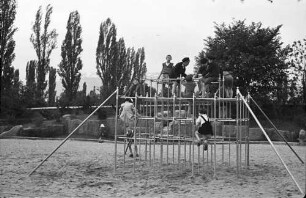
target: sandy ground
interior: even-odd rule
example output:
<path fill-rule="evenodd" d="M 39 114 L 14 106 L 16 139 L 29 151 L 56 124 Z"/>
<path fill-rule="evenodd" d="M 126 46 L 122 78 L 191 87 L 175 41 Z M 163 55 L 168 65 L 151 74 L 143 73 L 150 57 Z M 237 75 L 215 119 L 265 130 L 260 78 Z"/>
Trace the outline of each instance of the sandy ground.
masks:
<path fill-rule="evenodd" d="M 270 145 L 250 145 L 250 164 L 249 169 L 242 167 L 241 175 L 237 178 L 235 162 L 235 145 L 231 146 L 231 161 L 229 161 L 228 145 L 224 147 L 225 153 L 222 161 L 222 146 L 217 147 L 217 162 L 215 178 L 210 159 L 203 164 L 198 164 L 195 157 L 194 176 L 192 176 L 190 162 L 185 163 L 165 165 L 160 166 L 158 158 L 160 151 L 156 145 L 156 160 L 151 167 L 149 161 L 145 161 L 144 152 L 144 146 L 142 147 L 140 159 L 135 162 L 135 172 L 133 168 L 134 159 L 125 157 L 125 168 L 123 168 L 123 144 L 118 144 L 118 169 L 114 174 L 114 144 L 80 141 L 68 141 L 30 177 L 26 175 L 59 144 L 59 140 L 47 140 L 1 139 L 0 144 L 0 197 L 51 197 L 161 197 L 282 197 L 303 197 L 280 162 Z M 275 146 L 280 152 L 292 172 L 297 179 L 302 189 L 305 190 L 305 168 L 293 153 L 284 144 Z M 306 147 L 292 146 L 305 162 Z M 174 152 L 175 156 L 178 151 L 176 146 Z M 244 157 L 242 157 L 242 165 L 244 165 Z M 169 157 L 174 153 L 169 152 Z M 185 157 L 183 151 L 181 156 Z M 172 158 L 167 159 L 172 162 Z"/>

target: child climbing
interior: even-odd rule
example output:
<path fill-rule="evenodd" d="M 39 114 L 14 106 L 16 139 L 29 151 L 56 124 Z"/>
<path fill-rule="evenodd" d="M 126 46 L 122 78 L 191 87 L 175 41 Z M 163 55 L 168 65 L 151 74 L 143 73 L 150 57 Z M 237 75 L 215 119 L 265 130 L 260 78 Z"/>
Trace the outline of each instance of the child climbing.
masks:
<path fill-rule="evenodd" d="M 133 132 L 135 121 L 135 117 L 136 111 L 132 100 L 128 98 L 126 98 L 124 103 L 122 104 L 121 105 L 119 112 L 121 121 L 124 123 L 125 131 L 126 131 L 125 133 L 129 139 L 128 145 L 127 148 L 129 148 L 130 153 L 129 157 L 133 157 L 133 153 L 132 150 L 131 145 L 133 142 L 134 130 Z M 135 146 L 135 153 L 136 157 L 138 157 L 137 148 L 136 144 Z"/>
<path fill-rule="evenodd" d="M 204 150 L 207 150 L 208 148 L 208 139 L 210 139 L 213 134 L 212 126 L 209 120 L 209 118 L 205 109 L 203 109 L 199 111 L 199 115 L 196 121 L 196 127 L 198 127 L 198 129 L 195 133 L 195 135 L 197 139 L 197 145 L 200 146 L 202 142 L 202 140 L 204 144 Z M 203 140 L 202 139 L 201 141 L 200 136 L 203 136 Z"/>

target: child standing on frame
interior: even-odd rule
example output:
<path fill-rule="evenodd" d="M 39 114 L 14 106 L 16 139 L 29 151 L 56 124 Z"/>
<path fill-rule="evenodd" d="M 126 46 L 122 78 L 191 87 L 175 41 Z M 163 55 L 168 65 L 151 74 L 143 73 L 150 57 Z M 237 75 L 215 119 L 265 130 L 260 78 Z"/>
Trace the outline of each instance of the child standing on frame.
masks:
<path fill-rule="evenodd" d="M 166 62 L 162 63 L 162 70 L 158 78 L 159 79 L 161 78 L 163 80 L 169 80 L 169 76 L 173 68 L 173 63 L 171 63 L 172 57 L 171 55 L 167 55 L 166 58 Z M 161 96 L 166 96 L 164 95 L 165 85 L 168 84 L 168 88 L 171 89 L 171 85 L 170 83 L 162 82 L 162 85 Z M 166 93 L 167 98 L 168 97 L 168 93 Z"/>
<path fill-rule="evenodd" d="M 197 139 L 197 145 L 200 146 L 202 142 L 202 141 L 200 138 L 200 136 L 203 136 L 204 150 L 207 150 L 208 148 L 208 139 L 210 139 L 213 134 L 212 126 L 209 120 L 209 118 L 205 109 L 203 109 L 199 111 L 199 115 L 196 121 L 196 127 L 198 127 L 198 129 L 195 133 L 195 135 Z"/>

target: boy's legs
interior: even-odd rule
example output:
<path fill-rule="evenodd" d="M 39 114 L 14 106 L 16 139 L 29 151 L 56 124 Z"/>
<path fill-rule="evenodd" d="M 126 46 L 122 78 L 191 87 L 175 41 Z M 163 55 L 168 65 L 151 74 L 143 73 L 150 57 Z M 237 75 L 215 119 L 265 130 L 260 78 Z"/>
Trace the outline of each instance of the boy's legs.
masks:
<path fill-rule="evenodd" d="M 204 144 L 203 142 L 204 148 L 204 150 L 207 150 L 208 148 L 208 139 L 212 138 L 211 137 L 211 135 L 203 135 L 203 138 L 204 142 L 203 140 Z"/>
<path fill-rule="evenodd" d="M 172 91 L 172 96 L 176 95 L 175 92 L 176 92 L 176 88 L 178 84 L 177 81 L 175 81 L 173 82 Z"/>
<path fill-rule="evenodd" d="M 162 74 L 162 78 L 163 82 L 162 80 L 162 86 L 161 95 L 162 97 L 167 96 L 168 93 L 165 94 L 167 95 L 164 95 L 164 91 L 166 87 L 166 85 L 167 83 L 169 88 L 169 83 L 165 80 L 169 79 L 169 75 L 167 74 Z"/>
<path fill-rule="evenodd" d="M 198 84 L 199 96 L 201 96 L 202 97 L 204 92 L 205 92 L 204 82 L 204 78 L 202 77 L 201 77 L 198 82 Z"/>
<path fill-rule="evenodd" d="M 197 146 L 200 146 L 201 144 L 201 140 L 200 136 L 202 136 L 197 130 L 195 133 L 195 136 L 197 140 L 196 143 L 197 141 Z"/>
<path fill-rule="evenodd" d="M 138 157 L 139 156 L 137 150 L 137 146 L 134 141 L 133 139 L 131 139 L 130 138 L 129 143 L 129 147 L 130 155 L 128 156 L 133 157 L 132 145 L 134 142 L 134 148 L 136 157 Z M 133 138 L 135 134 L 134 135 L 134 131 L 135 119 L 131 118 L 128 123 L 128 127 L 127 127 L 128 129 L 126 130 L 131 130 L 132 136 L 131 134 L 131 138 L 132 138 Z"/>
<path fill-rule="evenodd" d="M 129 147 L 130 155 L 128 156 L 133 157 L 133 154 L 131 146 L 133 140 L 129 140 L 128 149 Z"/>
<path fill-rule="evenodd" d="M 198 141 L 200 141 L 201 140 L 199 136 L 201 134 L 197 131 L 195 131 L 195 136 Z"/>
<path fill-rule="evenodd" d="M 135 140 L 130 140 L 129 148 L 130 154 L 129 156 L 132 157 L 134 156 L 133 153 L 132 148 L 132 144 L 134 141 Z M 135 143 L 134 146 L 135 155 L 137 158 L 139 156 L 137 146 Z"/>
<path fill-rule="evenodd" d="M 206 91 L 208 87 L 209 83 L 210 85 L 212 81 L 213 82 L 218 81 L 218 77 L 207 77 L 209 78 L 205 78 L 203 81 L 203 89 L 206 94 Z M 204 95 L 203 96 L 204 98 Z"/>

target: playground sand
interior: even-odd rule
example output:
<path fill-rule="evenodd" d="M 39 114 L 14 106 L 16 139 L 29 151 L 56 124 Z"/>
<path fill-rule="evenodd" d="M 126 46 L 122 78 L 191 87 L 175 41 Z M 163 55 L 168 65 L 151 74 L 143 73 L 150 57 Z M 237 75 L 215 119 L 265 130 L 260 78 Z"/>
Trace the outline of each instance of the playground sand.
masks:
<path fill-rule="evenodd" d="M 114 144 L 79 141 L 68 141 L 32 175 L 28 178 L 28 173 L 61 142 L 57 140 L 27 140 L 1 139 L 0 144 L 0 197 L 92 197 L 96 196 L 101 197 L 302 197 L 297 188 L 273 151 L 270 145 L 250 145 L 250 170 L 242 169 L 240 177 L 237 178 L 235 162 L 231 161 L 231 166 L 223 165 L 217 165 L 216 178 L 213 178 L 213 172 L 211 167 L 207 165 L 201 168 L 195 167 L 195 177 L 191 176 L 190 166 L 181 163 L 180 168 L 176 165 L 164 166 L 155 165 L 153 168 L 144 164 L 137 165 L 133 174 L 133 159 L 127 158 L 126 168 L 122 168 L 123 154 L 122 156 L 123 144 L 118 144 L 119 157 L 118 162 L 120 166 L 114 175 Z M 276 145 L 288 166 L 303 189 L 305 185 L 305 169 L 295 155 L 284 145 Z M 293 146 L 297 153 L 305 160 L 305 147 Z M 219 149 L 217 158 L 221 159 L 221 153 Z M 235 151 L 234 144 L 231 151 Z"/>

